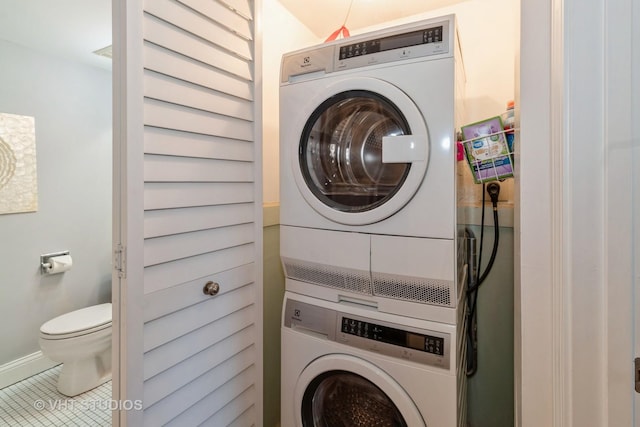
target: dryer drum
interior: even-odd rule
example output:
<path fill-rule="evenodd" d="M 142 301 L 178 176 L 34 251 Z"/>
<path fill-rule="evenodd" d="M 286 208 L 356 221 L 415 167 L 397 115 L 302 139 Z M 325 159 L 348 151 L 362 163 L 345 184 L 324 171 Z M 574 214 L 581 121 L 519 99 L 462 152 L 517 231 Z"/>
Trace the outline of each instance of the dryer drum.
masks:
<path fill-rule="evenodd" d="M 410 129 L 406 120 L 400 111 L 387 99 L 375 93 L 359 90 L 354 90 L 338 94 L 328 99 L 319 106 L 310 117 L 303 131 L 299 148 L 299 161 L 302 174 L 308 187 L 316 197 L 326 205 L 338 210 L 348 212 L 360 212 L 373 209 L 389 200 L 403 184 L 407 176 L 411 165 L 407 163 L 382 163 L 382 139 L 386 136 L 410 135 Z"/>
<path fill-rule="evenodd" d="M 302 412 L 304 427 L 407 427 L 406 423 L 396 406 L 386 394 L 370 381 L 354 373 L 343 371 L 332 371 L 325 373 L 314 380 L 307 389 L 304 396 Z"/>

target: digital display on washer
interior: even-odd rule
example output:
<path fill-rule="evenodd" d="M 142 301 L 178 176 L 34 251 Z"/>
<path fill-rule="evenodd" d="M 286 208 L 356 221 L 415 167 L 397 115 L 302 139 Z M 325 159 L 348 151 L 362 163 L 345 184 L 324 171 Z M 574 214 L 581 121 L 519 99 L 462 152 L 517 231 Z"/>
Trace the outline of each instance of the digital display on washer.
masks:
<path fill-rule="evenodd" d="M 394 345 L 413 349 L 440 356 L 444 356 L 444 338 L 420 334 L 394 328 L 375 324 L 367 322 L 344 317 L 342 319 L 341 331 L 347 334 Z"/>
<path fill-rule="evenodd" d="M 443 26 L 439 26 L 431 28 L 392 36 L 379 39 L 370 40 L 343 46 L 340 47 L 340 60 L 401 48 L 424 44 L 443 42 Z"/>

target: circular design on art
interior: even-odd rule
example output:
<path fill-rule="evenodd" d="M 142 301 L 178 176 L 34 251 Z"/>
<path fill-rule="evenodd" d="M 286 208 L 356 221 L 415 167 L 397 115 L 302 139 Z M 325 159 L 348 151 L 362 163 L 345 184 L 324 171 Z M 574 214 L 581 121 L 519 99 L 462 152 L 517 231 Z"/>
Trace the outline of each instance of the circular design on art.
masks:
<path fill-rule="evenodd" d="M 16 167 L 16 158 L 12 149 L 1 137 L 0 140 L 0 189 L 6 186 L 11 179 L 14 175 Z"/>

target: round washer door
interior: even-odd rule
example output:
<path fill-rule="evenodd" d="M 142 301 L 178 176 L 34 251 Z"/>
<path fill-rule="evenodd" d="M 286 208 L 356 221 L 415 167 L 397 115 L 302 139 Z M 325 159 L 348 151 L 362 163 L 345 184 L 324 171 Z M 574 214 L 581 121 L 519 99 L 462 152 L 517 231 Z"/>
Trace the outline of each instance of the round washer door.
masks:
<path fill-rule="evenodd" d="M 386 373 L 365 360 L 353 356 L 338 354 L 333 354 L 318 358 L 309 364 L 300 375 L 296 384 L 294 395 L 295 422 L 297 426 L 308 427 L 324 427 L 339 426 L 362 427 L 378 426 L 383 427 L 425 427 L 425 422 L 412 400 L 398 383 Z"/>
<path fill-rule="evenodd" d="M 427 169 L 429 153 L 428 133 L 424 118 L 415 104 L 403 91 L 388 83 L 377 79 L 361 77 L 342 80 L 325 88 L 308 103 L 299 116 L 307 120 L 299 129 L 300 141 L 293 145 L 292 161 L 293 173 L 299 190 L 312 208 L 330 220 L 347 225 L 362 225 L 374 223 L 389 217 L 402 208 L 413 196 L 423 181 Z"/>

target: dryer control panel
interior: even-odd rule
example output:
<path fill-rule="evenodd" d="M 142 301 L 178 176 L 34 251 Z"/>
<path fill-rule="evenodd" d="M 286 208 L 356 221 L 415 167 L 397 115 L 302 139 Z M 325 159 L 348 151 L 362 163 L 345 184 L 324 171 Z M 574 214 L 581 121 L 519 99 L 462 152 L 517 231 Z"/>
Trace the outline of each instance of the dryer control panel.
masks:
<path fill-rule="evenodd" d="M 285 54 L 282 59 L 281 70 L 281 84 L 292 82 L 305 75 L 321 75 L 327 73 L 412 59 L 423 58 L 435 59 L 453 56 L 453 49 L 455 25 L 453 15 L 445 17 L 427 20 L 355 36 L 314 47 Z"/>
<path fill-rule="evenodd" d="M 429 53 L 433 54 L 446 52 L 446 43 L 444 39 L 444 29 L 446 22 L 442 24 L 418 30 L 385 37 L 370 39 L 355 43 L 347 44 L 339 47 L 337 60 L 341 61 L 357 57 L 369 55 L 373 57 L 377 54 L 398 49 L 402 49 L 391 57 L 397 59 L 411 55 L 411 48 L 420 46 L 424 52 L 420 52 L 424 55 Z M 423 45 L 430 45 L 434 46 L 426 46 L 426 50 Z"/>
<path fill-rule="evenodd" d="M 410 327 L 396 323 L 363 317 L 293 300 L 287 300 L 284 312 L 284 326 L 299 330 L 303 332 L 322 335 L 332 341 L 369 351 L 433 366 L 445 369 L 449 369 L 451 365 L 450 357 L 451 335 L 445 332 Z"/>
<path fill-rule="evenodd" d="M 334 71 L 337 71 L 421 57 L 450 54 L 450 20 L 434 23 L 427 24 L 419 28 L 386 34 L 380 36 L 351 41 L 347 39 L 340 45 L 336 47 Z"/>

